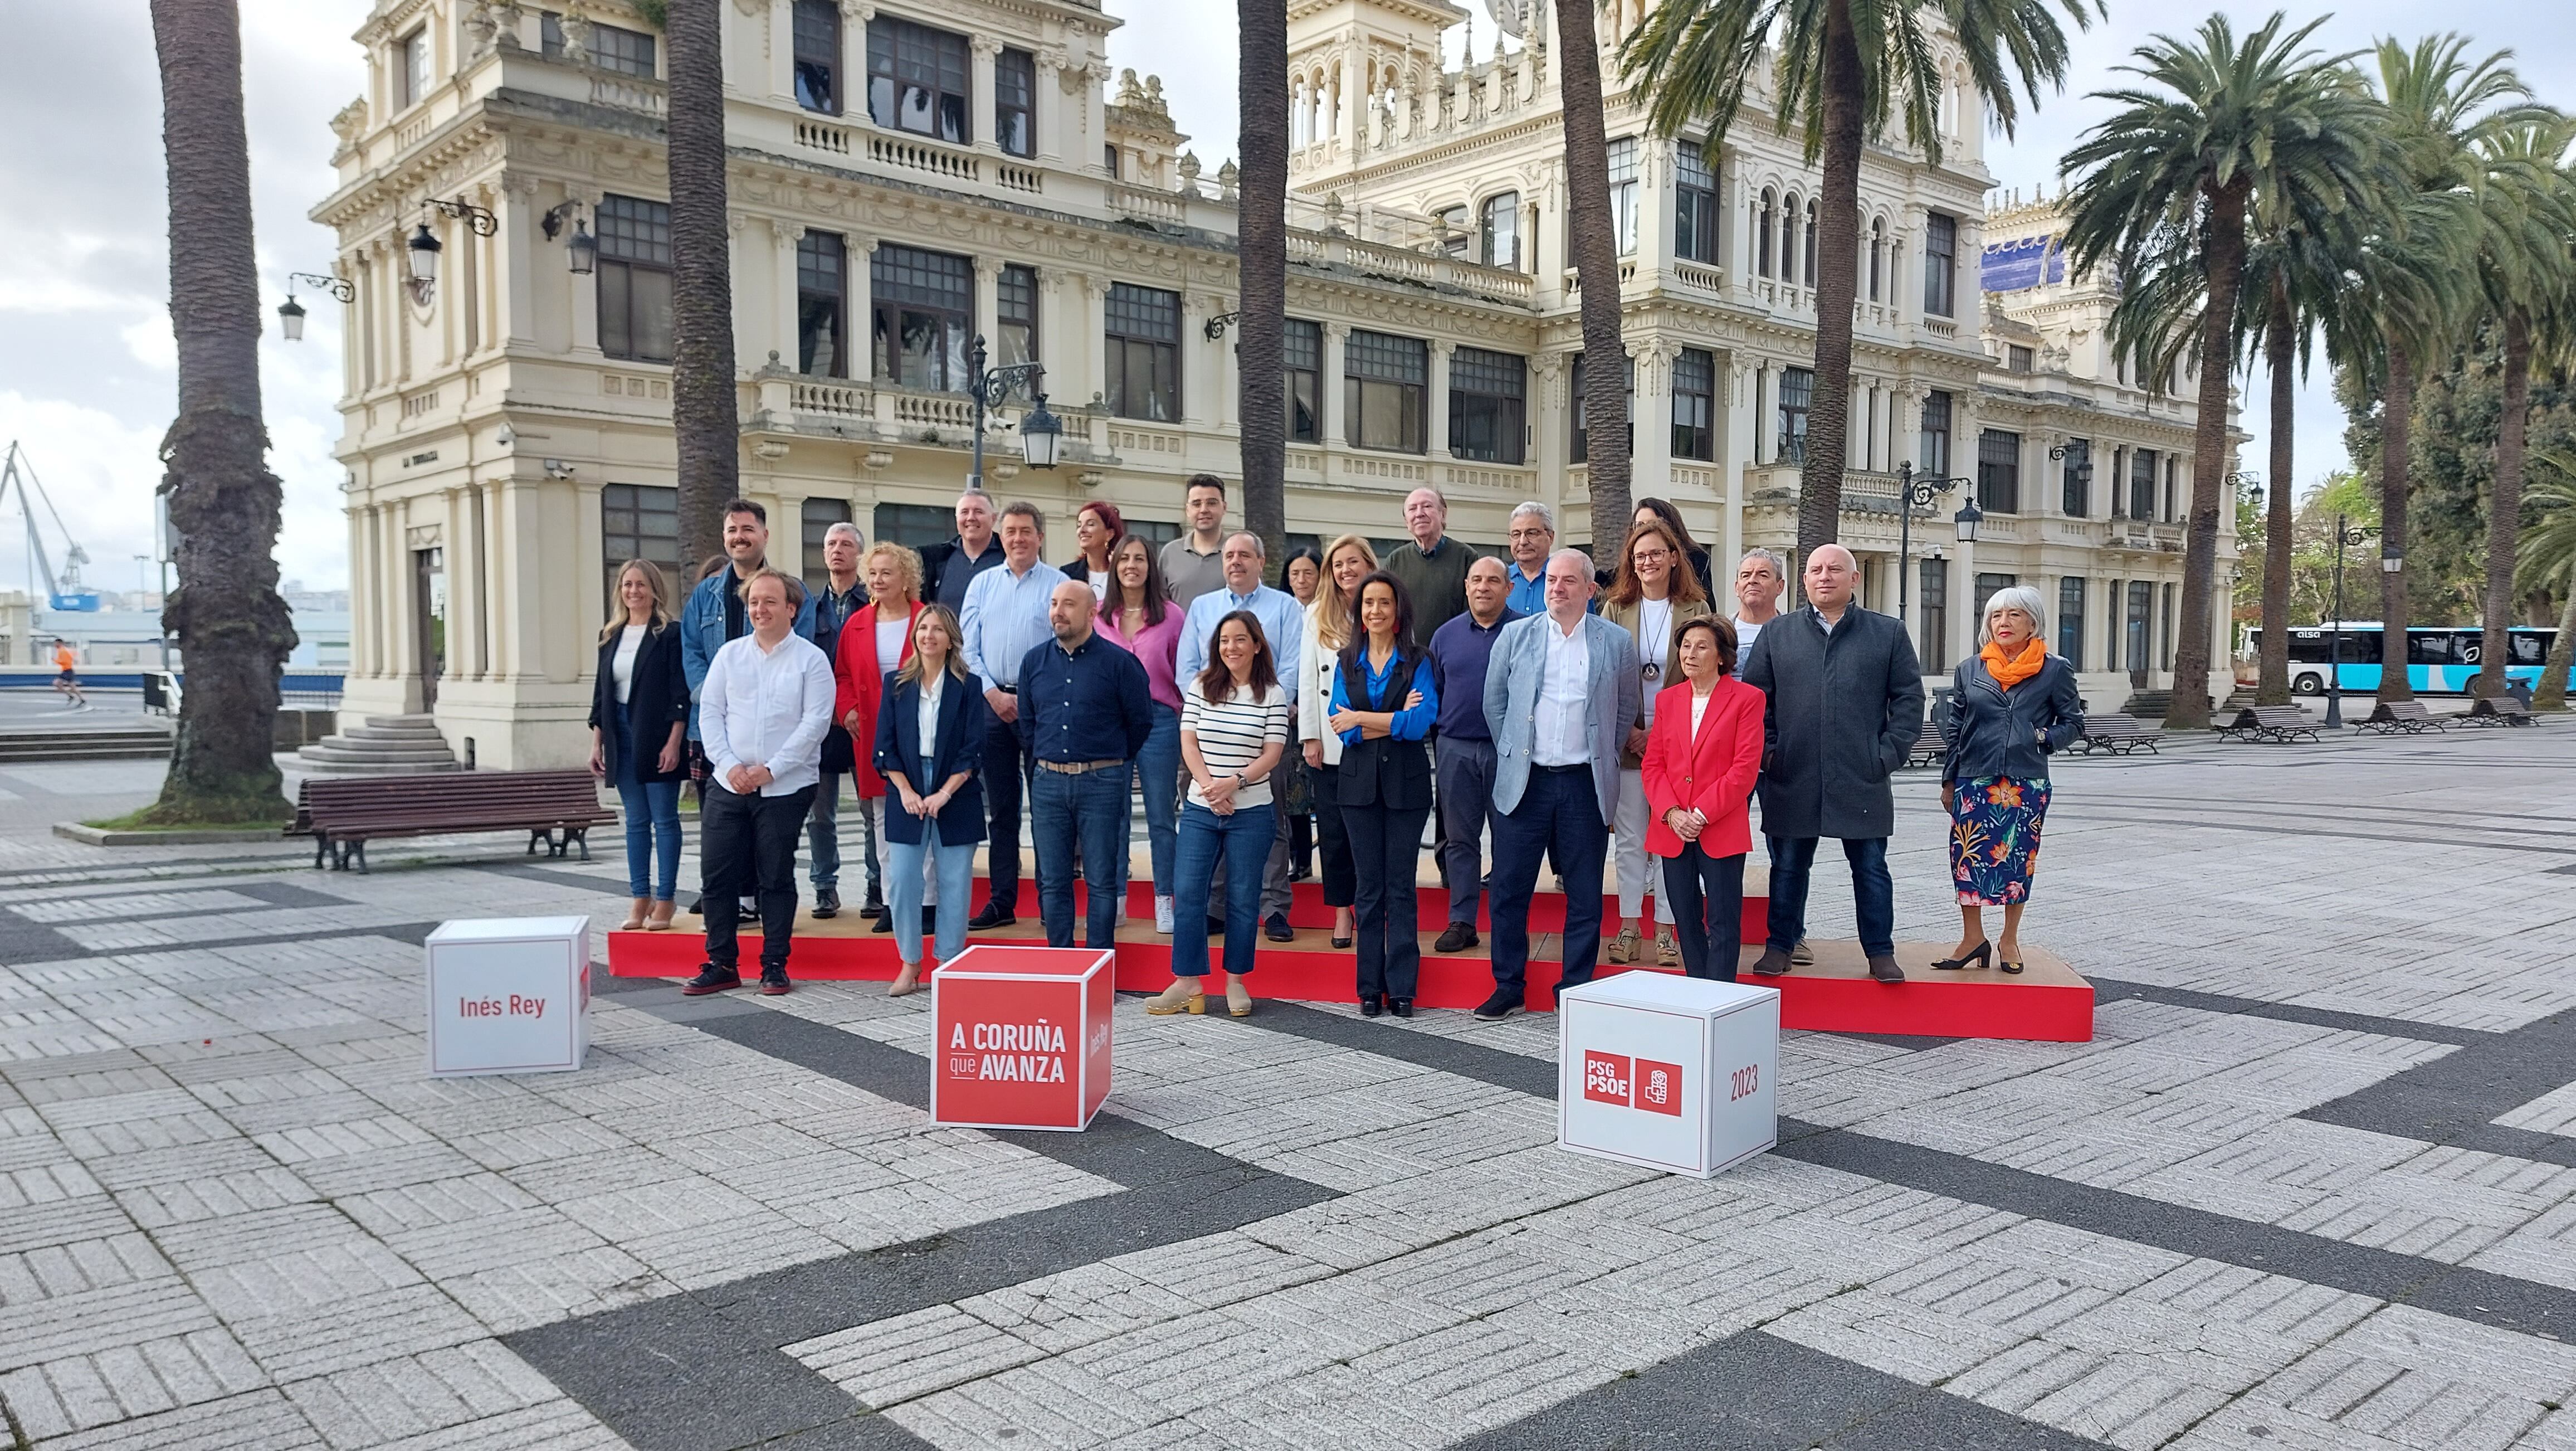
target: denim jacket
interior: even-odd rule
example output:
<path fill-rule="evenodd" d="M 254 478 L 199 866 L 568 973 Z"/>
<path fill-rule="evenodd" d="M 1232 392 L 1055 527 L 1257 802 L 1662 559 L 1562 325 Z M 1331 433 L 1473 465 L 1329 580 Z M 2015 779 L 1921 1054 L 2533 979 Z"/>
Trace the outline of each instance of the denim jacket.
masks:
<path fill-rule="evenodd" d="M 725 596 L 733 575 L 730 567 L 702 580 L 691 590 L 681 617 L 682 666 L 691 702 L 689 739 L 700 739 L 696 705 L 713 656 L 726 643 Z M 809 591 L 798 611 L 793 633 L 811 639 L 815 621 L 815 596 Z"/>

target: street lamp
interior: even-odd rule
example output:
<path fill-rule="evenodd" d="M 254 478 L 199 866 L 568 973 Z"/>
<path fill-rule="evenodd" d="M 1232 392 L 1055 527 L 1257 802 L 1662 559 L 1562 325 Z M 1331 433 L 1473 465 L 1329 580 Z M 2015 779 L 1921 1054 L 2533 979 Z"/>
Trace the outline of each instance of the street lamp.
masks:
<path fill-rule="evenodd" d="M 1929 509 L 1935 500 L 1957 485 L 1973 482 L 1964 476 L 1932 476 L 1916 478 L 1911 460 L 1898 463 L 1897 484 L 1900 512 L 1899 620 L 1907 619 L 1910 600 L 1910 520 L 1915 509 Z M 1973 543 L 1982 516 L 1971 497 L 1954 519 L 1962 543 Z M 1936 547 L 1931 557 L 1941 557 Z"/>
<path fill-rule="evenodd" d="M 2339 729 L 2343 724 L 2340 706 L 2341 631 L 2343 615 L 2342 586 L 2345 548 L 2357 547 L 2380 534 L 2380 527 L 2373 525 L 2347 527 L 2346 516 L 2338 512 L 2334 524 L 2336 553 L 2333 571 L 2333 619 L 2330 641 L 2326 715 L 2323 724 L 2324 728 Z"/>
<path fill-rule="evenodd" d="M 425 198 L 421 202 L 422 216 L 414 234 L 407 243 L 408 276 L 415 299 L 420 305 L 427 306 L 434 296 L 440 255 L 444 246 L 431 231 L 426 218 L 430 210 L 465 220 L 475 235 L 489 237 L 498 230 L 498 216 L 488 209 L 457 198 L 452 200 Z"/>
<path fill-rule="evenodd" d="M 984 428 L 986 412 L 1007 399 L 1014 388 L 1030 385 L 1044 376 L 1044 365 L 1033 361 L 987 368 L 987 340 L 979 333 L 971 344 L 969 393 L 974 402 L 972 459 L 969 490 L 980 491 L 984 488 Z M 1035 407 L 1019 424 L 1023 457 L 1032 468 L 1053 469 L 1057 464 L 1062 431 L 1061 421 L 1045 408 L 1045 394 L 1032 391 Z"/>
<path fill-rule="evenodd" d="M 307 312 L 296 299 L 293 289 L 296 284 L 303 283 L 327 293 L 343 304 L 354 302 L 355 290 L 353 282 L 340 277 L 320 274 L 291 273 L 288 278 L 290 293 L 278 309 L 283 339 L 287 341 L 298 341 L 302 339 Z"/>
<path fill-rule="evenodd" d="M 577 215 L 578 201 L 569 199 L 549 209 L 539 220 L 543 235 L 550 241 L 556 238 L 567 218 L 573 222 L 574 234 L 566 243 L 569 270 L 572 275 L 590 275 L 594 272 L 597 253 L 597 241 L 587 231 L 585 223 Z"/>

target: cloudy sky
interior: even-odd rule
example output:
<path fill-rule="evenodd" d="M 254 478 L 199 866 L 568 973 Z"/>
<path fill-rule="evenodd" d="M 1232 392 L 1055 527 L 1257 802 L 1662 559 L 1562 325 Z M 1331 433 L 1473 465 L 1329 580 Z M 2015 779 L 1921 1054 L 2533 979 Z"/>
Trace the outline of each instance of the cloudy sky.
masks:
<path fill-rule="evenodd" d="M 136 554 L 148 552 L 157 444 L 174 407 L 157 82 L 147 10 L 138 0 L 72 5 L 53 0 L 0 0 L 0 166 L 0 257 L 0 440 L 22 441 L 69 529 L 90 553 L 89 583 L 113 591 L 137 587 Z M 360 55 L 348 38 L 370 9 L 364 0 L 242 0 L 253 193 L 266 306 L 275 307 L 289 271 L 328 271 L 333 238 L 304 215 L 331 186 L 329 119 L 361 86 Z M 262 357 L 273 465 L 286 483 L 286 524 L 280 554 L 286 576 L 315 589 L 346 584 L 345 534 L 338 510 L 338 309 L 313 305 L 304 342 L 284 344 L 271 317 Z M 1235 97 L 1230 73 L 1206 62 L 1233 53 L 1232 7 L 1219 0 L 1107 0 L 1128 23 L 1112 42 L 1115 63 L 1164 76 L 1175 119 L 1211 172 L 1234 149 Z M 2489 46 L 2514 46 L 2524 75 L 2561 104 L 2576 104 L 2576 8 L 2553 0 L 2454 0 L 2433 12 L 2415 0 L 2343 0 L 2316 40 L 2336 50 L 2363 46 L 2381 32 L 2412 36 L 2437 17 Z M 2112 70 L 2147 33 L 2193 20 L 2199 9 L 2113 0 L 2113 20 L 2077 40 L 2071 94 L 2046 100 L 2015 140 L 1988 148 L 1999 186 L 2055 185 L 2055 158 L 2107 109 L 2082 94 L 2118 82 Z M 2322 376 L 2302 392 L 2299 485 L 2343 464 L 2339 420 Z M 25 552 L 14 504 L 0 521 L 0 588 L 24 587 Z M 1481 8 L 1474 24 L 1452 33 L 1451 50 L 1491 51 L 1495 33 Z M 2246 388 L 2245 418 L 2259 433 L 2267 398 L 2260 378 Z M 2273 7 L 2226 0 L 2220 7 L 2243 23 L 2259 22 Z M 2313 0 L 2292 0 L 2301 15 L 2325 13 Z M 2246 456 L 2258 468 L 2266 445 L 2258 436 Z"/>

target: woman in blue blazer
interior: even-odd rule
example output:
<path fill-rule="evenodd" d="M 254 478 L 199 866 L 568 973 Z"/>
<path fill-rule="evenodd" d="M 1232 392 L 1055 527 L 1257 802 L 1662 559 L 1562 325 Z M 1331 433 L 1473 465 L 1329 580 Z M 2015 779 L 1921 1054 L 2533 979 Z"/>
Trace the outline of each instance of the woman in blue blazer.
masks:
<path fill-rule="evenodd" d="M 964 951 L 975 847 L 985 836 L 983 800 L 977 774 L 988 724 L 988 707 L 965 667 L 958 621 L 946 607 L 931 603 L 914 616 L 912 656 L 887 677 L 878 713 L 873 759 L 892 796 L 884 818 L 889 857 L 887 892 L 901 968 L 888 993 L 899 997 L 919 990 L 922 965 L 921 905 L 924 854 L 932 856 L 938 884 L 935 931 L 936 960 L 947 961 Z"/>

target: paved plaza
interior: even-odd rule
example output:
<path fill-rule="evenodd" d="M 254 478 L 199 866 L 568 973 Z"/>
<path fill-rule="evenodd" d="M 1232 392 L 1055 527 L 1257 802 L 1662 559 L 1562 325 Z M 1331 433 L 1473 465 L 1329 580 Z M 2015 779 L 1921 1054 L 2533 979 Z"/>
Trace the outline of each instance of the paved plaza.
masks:
<path fill-rule="evenodd" d="M 154 762 L 0 767 L 0 1384 L 15 1445 L 43 1448 L 1184 1448 L 2399 1448 L 2576 1447 L 2576 726 L 2288 747 L 2181 745 L 2156 758 L 2063 762 L 2027 939 L 2073 960 L 2100 988 L 2097 1041 L 2084 1045 L 1790 1033 L 1781 1048 L 1779 1149 L 1703 1182 L 1558 1152 L 1551 1018 L 1362 1020 L 1352 1010 L 1267 1003 L 1245 1022 L 1116 1011 L 1116 1088 L 1088 1134 L 996 1134 L 927 1127 L 927 995 L 894 1002 L 875 984 L 806 984 L 790 997 L 683 1000 L 669 984 L 605 982 L 577 1074 L 430 1081 L 423 1072 L 421 941 L 445 917 L 623 912 L 623 862 L 527 859 L 506 836 L 384 844 L 371 876 L 314 872 L 295 846 L 93 849 L 46 836 L 40 820 L 131 809 L 158 781 Z M 1899 784 L 1899 937 L 1953 938 L 1936 780 L 1916 771 Z M 1848 934 L 1849 892 L 1819 870 L 1815 932 Z"/>

